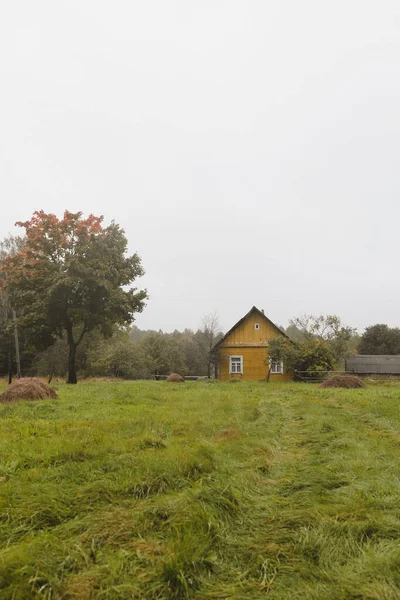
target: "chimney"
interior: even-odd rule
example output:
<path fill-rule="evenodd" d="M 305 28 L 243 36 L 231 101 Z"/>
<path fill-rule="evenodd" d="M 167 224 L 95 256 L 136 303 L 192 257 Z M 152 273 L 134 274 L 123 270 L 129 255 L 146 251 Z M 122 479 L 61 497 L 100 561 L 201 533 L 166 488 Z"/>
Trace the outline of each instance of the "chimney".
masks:
<path fill-rule="evenodd" d="M 261 309 L 262 314 L 264 314 L 264 309 Z"/>

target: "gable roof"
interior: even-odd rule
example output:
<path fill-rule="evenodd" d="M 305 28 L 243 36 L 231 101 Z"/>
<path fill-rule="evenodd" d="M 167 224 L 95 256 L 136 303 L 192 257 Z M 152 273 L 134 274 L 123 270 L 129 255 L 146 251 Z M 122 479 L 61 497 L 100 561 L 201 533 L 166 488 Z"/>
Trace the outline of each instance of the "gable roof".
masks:
<path fill-rule="evenodd" d="M 221 343 L 229 337 L 231 333 L 245 321 L 252 313 L 256 313 L 266 320 L 285 337 L 288 339 L 290 339 L 286 334 L 265 315 L 263 311 L 259 310 L 256 306 L 253 306 L 248 313 L 241 318 L 219 341 L 215 344 L 214 349 L 218 347 Z"/>

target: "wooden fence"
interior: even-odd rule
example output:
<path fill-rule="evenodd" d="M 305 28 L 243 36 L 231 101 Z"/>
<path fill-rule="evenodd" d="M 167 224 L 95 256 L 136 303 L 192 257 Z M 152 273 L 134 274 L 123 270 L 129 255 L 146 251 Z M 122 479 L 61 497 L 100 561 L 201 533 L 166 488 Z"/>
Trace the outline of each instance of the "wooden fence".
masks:
<path fill-rule="evenodd" d="M 348 371 L 316 371 L 312 373 L 305 371 L 295 371 L 295 380 L 304 382 L 309 383 L 320 383 L 324 381 L 329 377 L 336 375 L 354 375 L 361 378 L 365 378 L 367 377 L 374 380 L 400 380 L 400 374 L 392 373 L 371 373 Z"/>
<path fill-rule="evenodd" d="M 199 379 L 202 379 L 207 378 L 208 380 L 208 377 L 203 375 L 199 376 L 194 375 L 192 376 L 183 376 L 183 379 L 189 381 L 195 381 Z M 169 376 L 171 374 L 166 374 L 168 375 L 152 375 L 151 379 L 156 380 L 166 380 Z"/>

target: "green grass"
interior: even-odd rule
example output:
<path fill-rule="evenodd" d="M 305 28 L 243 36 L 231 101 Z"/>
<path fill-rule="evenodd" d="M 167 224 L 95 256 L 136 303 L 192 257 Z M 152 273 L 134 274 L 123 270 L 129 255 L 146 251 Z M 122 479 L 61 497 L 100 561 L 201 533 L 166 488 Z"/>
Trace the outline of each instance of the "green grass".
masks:
<path fill-rule="evenodd" d="M 51 599 L 165 599 L 238 600 L 267 598 L 273 600 L 393 600 L 400 599 L 400 387 L 397 383 L 373 385 L 361 390 L 331 390 L 303 384 L 227 383 L 190 382 L 183 385 L 160 382 L 85 382 L 74 386 L 58 385 L 59 400 L 24 402 L 0 406 L 0 600 Z"/>

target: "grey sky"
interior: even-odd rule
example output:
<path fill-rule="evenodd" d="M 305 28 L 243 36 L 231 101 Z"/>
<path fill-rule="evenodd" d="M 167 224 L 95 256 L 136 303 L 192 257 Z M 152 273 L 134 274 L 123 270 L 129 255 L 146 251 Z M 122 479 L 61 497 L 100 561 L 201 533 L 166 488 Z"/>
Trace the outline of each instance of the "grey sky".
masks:
<path fill-rule="evenodd" d="M 217 309 L 225 331 L 255 303 L 276 323 L 286 325 L 289 318 L 304 313 L 338 313 L 347 324 L 362 328 L 377 321 L 400 326 L 399 230 L 400 216 L 400 4 L 396 1 L 246 0 L 48 1 L 3 1 L 0 22 L 0 133 L 0 187 L 1 207 L 0 238 L 14 231 L 12 224 L 39 209 L 60 214 L 66 209 L 103 214 L 107 222 L 114 218 L 126 231 L 131 250 L 140 253 L 147 274 L 138 284 L 149 288 L 149 304 L 137 321 L 138 327 L 170 330 L 199 325 L 202 315 Z"/>

